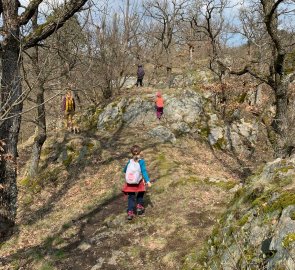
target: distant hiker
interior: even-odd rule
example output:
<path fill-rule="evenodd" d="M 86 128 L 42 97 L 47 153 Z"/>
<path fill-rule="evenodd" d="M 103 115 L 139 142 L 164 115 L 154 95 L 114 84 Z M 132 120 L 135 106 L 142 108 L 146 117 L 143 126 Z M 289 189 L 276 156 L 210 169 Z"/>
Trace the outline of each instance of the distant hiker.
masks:
<path fill-rule="evenodd" d="M 143 80 L 145 73 L 145 72 L 142 65 L 138 65 L 137 76 L 137 80 L 136 85 L 138 88 L 139 84 L 142 88 L 143 84 Z"/>
<path fill-rule="evenodd" d="M 140 157 L 141 149 L 137 144 L 131 147 L 131 152 L 133 156 L 128 162 L 124 169 L 126 183 L 124 185 L 122 191 L 126 194 L 128 194 L 128 199 L 127 216 L 128 220 L 132 220 L 135 215 L 133 210 L 137 209 L 136 210 L 137 215 L 142 215 L 144 212 L 144 203 L 143 199 L 145 191 L 146 191 L 145 186 L 146 184 L 149 188 L 151 185 L 150 180 L 146 168 L 145 161 Z"/>
<path fill-rule="evenodd" d="M 64 113 L 65 120 L 67 129 L 72 130 L 73 126 L 73 117 L 75 113 L 75 101 L 72 95 L 71 90 L 68 90 L 66 94 L 63 99 L 62 104 L 62 110 Z"/>
<path fill-rule="evenodd" d="M 164 101 L 162 96 L 160 92 L 157 92 L 155 101 L 156 115 L 159 120 L 160 120 L 163 114 L 164 105 Z"/>

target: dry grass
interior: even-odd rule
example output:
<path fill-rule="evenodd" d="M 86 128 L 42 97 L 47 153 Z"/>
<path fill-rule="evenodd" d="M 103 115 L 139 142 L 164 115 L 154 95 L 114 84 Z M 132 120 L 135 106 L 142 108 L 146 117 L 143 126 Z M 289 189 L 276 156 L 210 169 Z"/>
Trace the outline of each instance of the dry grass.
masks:
<path fill-rule="evenodd" d="M 122 183 L 122 168 L 126 161 L 127 152 L 126 141 L 131 145 L 137 141 L 137 137 L 127 129 L 121 132 L 114 146 L 104 147 L 103 156 L 91 156 L 85 167 L 71 166 L 60 173 L 56 186 L 45 187 L 36 194 L 32 193 L 31 202 L 28 206 L 25 201 L 28 195 L 26 188 L 20 188 L 18 231 L 11 239 L 1 245 L 0 257 L 4 259 L 0 269 L 89 269 L 93 266 L 101 263 L 102 269 L 130 269 L 130 261 L 134 267 L 140 265 L 142 269 L 180 269 L 186 256 L 196 249 L 200 250 L 215 223 L 231 196 L 225 186 L 208 182 L 212 178 L 223 183 L 238 183 L 238 176 L 230 169 L 238 166 L 234 159 L 221 152 L 214 152 L 204 143 L 185 137 L 178 140 L 176 144 L 142 145 L 151 177 L 158 180 L 146 195 L 147 210 L 145 217 L 137 218 L 131 223 L 126 223 L 125 218 L 126 201 L 119 196 Z M 54 198 L 49 209 L 44 207 L 50 198 Z M 144 88 L 145 93 L 154 93 L 156 89 Z M 31 220 L 30 216 L 37 212 L 41 215 Z M 87 249 L 83 251 L 81 245 L 86 243 Z M 141 129 L 143 135 L 147 130 Z"/>

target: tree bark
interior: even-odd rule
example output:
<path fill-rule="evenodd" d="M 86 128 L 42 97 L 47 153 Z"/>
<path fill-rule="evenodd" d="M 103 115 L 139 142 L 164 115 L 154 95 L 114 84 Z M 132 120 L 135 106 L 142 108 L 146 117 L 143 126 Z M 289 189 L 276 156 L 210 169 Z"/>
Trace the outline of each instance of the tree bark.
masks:
<path fill-rule="evenodd" d="M 22 103 L 20 99 L 22 95 L 21 79 L 20 74 L 21 60 L 19 38 L 19 28 L 17 20 L 18 1 L 2 0 L 3 8 L 3 16 L 4 30 L 7 35 L 2 44 L 2 69 L 1 92 L 1 110 L 9 110 L 9 114 L 6 115 L 6 120 L 4 120 L 0 127 L 0 140 L 3 140 L 6 144 L 4 150 L 4 154 L 8 155 L 8 159 L 0 160 L 0 177 L 2 184 L 4 187 L 0 192 L 0 222 L 1 226 L 0 231 L 0 237 L 5 237 L 10 233 L 15 221 L 17 205 L 17 187 L 16 180 L 17 172 L 16 168 L 17 150 L 18 137 L 21 119 Z"/>
<path fill-rule="evenodd" d="M 167 83 L 169 88 L 171 88 L 172 84 L 173 84 L 172 71 L 172 70 L 171 53 L 170 48 L 165 48 L 166 50 L 166 54 L 167 58 L 166 62 L 167 66 L 166 65 L 167 79 Z"/>
<path fill-rule="evenodd" d="M 33 53 L 32 58 L 33 68 L 36 80 L 36 86 L 37 94 L 36 92 L 37 101 L 36 105 L 38 106 L 37 108 L 36 129 L 34 141 L 32 148 L 31 160 L 30 165 L 28 169 L 28 174 L 30 177 L 34 177 L 37 175 L 38 171 L 42 147 L 46 139 L 46 117 L 44 99 L 44 84 L 39 66 L 38 48 L 34 48 L 35 52 Z"/>
<path fill-rule="evenodd" d="M 276 82 L 276 86 L 274 87 L 275 95 L 275 100 L 276 112 L 275 117 L 272 123 L 272 126 L 277 133 L 281 135 L 282 135 L 283 130 L 282 125 L 283 122 L 286 117 L 288 105 L 288 94 L 289 80 L 286 79 L 288 78 L 281 78 Z"/>

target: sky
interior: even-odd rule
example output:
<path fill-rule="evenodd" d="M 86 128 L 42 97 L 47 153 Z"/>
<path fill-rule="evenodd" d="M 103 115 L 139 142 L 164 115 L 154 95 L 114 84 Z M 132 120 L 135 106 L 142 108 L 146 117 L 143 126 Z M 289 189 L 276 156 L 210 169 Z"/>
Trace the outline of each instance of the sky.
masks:
<path fill-rule="evenodd" d="M 225 16 L 228 21 L 232 24 L 237 25 L 239 24 L 238 13 L 239 15 L 239 9 L 244 6 L 248 2 L 253 0 L 230 0 L 230 5 L 231 3 L 232 8 L 227 9 L 225 12 Z M 52 5 L 56 6 L 65 2 L 67 0 L 44 0 L 44 3 L 41 4 L 40 9 L 43 13 L 49 13 L 50 10 Z M 108 2 L 112 6 L 114 10 L 119 10 L 122 6 L 122 2 L 123 4 L 124 0 L 91 0 L 95 3 L 103 5 L 104 2 Z M 244 43 L 245 43 L 245 41 L 241 35 L 237 34 L 233 35 L 229 35 L 228 45 L 233 46 L 238 46 Z M 27 6 L 30 1 L 31 0 L 20 0 L 21 4 L 25 6 Z M 131 0 L 131 3 L 138 2 L 140 7 L 140 4 L 144 1 L 142 0 Z M 22 11 L 24 10 L 20 10 L 20 14 Z"/>

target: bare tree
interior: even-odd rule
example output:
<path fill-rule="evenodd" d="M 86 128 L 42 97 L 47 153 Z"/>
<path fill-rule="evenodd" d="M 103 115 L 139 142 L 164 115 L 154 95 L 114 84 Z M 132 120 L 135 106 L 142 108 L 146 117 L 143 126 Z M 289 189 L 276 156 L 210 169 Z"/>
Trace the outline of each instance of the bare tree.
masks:
<path fill-rule="evenodd" d="M 101 94 L 96 92 L 97 87 L 101 92 L 104 99 L 108 99 L 113 96 L 114 92 L 119 91 L 122 87 L 127 77 L 131 74 L 134 63 L 138 53 L 139 32 L 142 18 L 138 12 L 136 2 L 131 4 L 129 0 L 124 0 L 119 9 L 114 11 L 110 5 L 106 4 L 102 10 L 96 10 L 96 19 L 94 19 L 91 10 L 87 25 L 87 34 L 89 41 L 87 48 L 87 55 L 84 64 L 86 69 L 85 76 L 85 80 L 89 82 L 88 86 L 89 90 L 87 94 L 93 103 L 97 104 L 101 99 Z M 96 78 L 91 78 L 92 74 L 96 74 Z"/>
<path fill-rule="evenodd" d="M 247 13 L 250 18 L 256 16 L 258 23 L 263 26 L 259 30 L 266 37 L 260 40 L 263 42 L 252 42 L 256 40 L 250 39 L 249 40 L 252 44 L 260 46 L 260 52 L 263 48 L 264 67 L 257 67 L 257 63 L 261 63 L 253 53 L 251 59 L 242 69 L 238 70 L 230 69 L 230 74 L 242 75 L 248 73 L 261 82 L 267 84 L 273 91 L 275 98 L 275 102 L 276 112 L 272 124 L 273 129 L 279 134 L 282 135 L 282 121 L 285 117 L 288 104 L 288 91 L 290 83 L 295 79 L 295 69 L 287 70 L 287 63 L 286 59 L 288 54 L 294 47 L 294 41 L 292 37 L 293 32 L 292 28 L 282 31 L 281 26 L 289 18 L 285 16 L 292 14 L 294 9 L 292 5 L 292 1 L 274 0 L 262 0 L 255 2 L 256 6 L 251 11 L 252 14 Z"/>
<path fill-rule="evenodd" d="M 16 164 L 18 136 L 21 121 L 22 101 L 21 73 L 22 51 L 37 45 L 57 30 L 83 6 L 88 0 L 76 0 L 66 1 L 61 7 L 59 12 L 41 25 L 34 31 L 23 37 L 20 34 L 21 27 L 27 25 L 42 2 L 42 0 L 31 1 L 28 5 L 20 10 L 20 5 L 18 0 L 2 0 L 0 3 L 0 12 L 3 18 L 2 40 L 1 43 L 2 63 L 1 98 L 1 115 L 6 111 L 10 112 L 0 125 L 0 140 L 5 141 L 4 152 L 12 157 L 10 161 L 0 160 L 0 178 L 1 183 L 4 188 L 0 191 L 0 206 L 1 204 L 0 221 L 1 225 L 0 232 L 1 237 L 7 235 L 11 230 L 15 221 L 17 206 L 17 190 L 16 181 L 17 173 L 15 163 Z M 24 11 L 19 15 L 22 10 Z"/>
<path fill-rule="evenodd" d="M 186 9 L 189 3 L 189 0 L 184 0 L 178 1 L 174 0 L 170 1 L 166 0 L 150 0 L 145 3 L 146 14 L 156 22 L 156 24 L 151 34 L 156 40 L 160 42 L 161 46 L 161 53 L 164 52 L 165 54 L 165 61 L 164 65 L 166 66 L 167 78 L 168 86 L 170 87 L 172 83 L 172 54 L 173 38 L 177 29 L 178 25 L 185 15 Z"/>
<path fill-rule="evenodd" d="M 218 77 L 220 85 L 221 91 L 221 96 L 220 101 L 222 104 L 222 115 L 224 119 L 225 113 L 226 105 L 225 107 L 226 98 L 224 78 L 226 69 L 219 62 L 223 55 L 221 35 L 224 33 L 225 22 L 224 13 L 229 4 L 228 0 L 213 0 L 205 1 L 196 1 L 192 18 L 192 26 L 197 34 L 202 36 L 204 41 L 208 40 L 210 45 L 209 58 L 209 69 Z"/>

